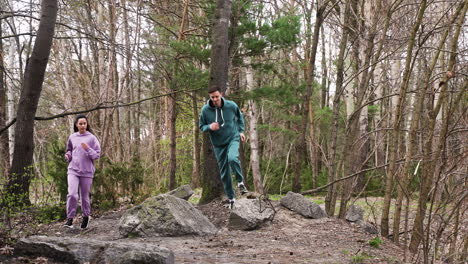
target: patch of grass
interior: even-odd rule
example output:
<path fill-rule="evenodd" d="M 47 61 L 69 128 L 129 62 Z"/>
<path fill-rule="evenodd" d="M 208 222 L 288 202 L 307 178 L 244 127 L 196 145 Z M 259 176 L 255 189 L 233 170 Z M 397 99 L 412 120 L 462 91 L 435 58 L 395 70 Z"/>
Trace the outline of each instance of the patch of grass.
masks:
<path fill-rule="evenodd" d="M 198 204 L 201 197 L 202 192 L 202 188 L 195 188 L 197 189 L 193 189 L 194 194 L 188 199 L 189 202 L 193 204 Z"/>
<path fill-rule="evenodd" d="M 269 194 L 268 196 L 270 200 L 275 201 L 279 201 L 283 196 L 284 198 L 284 195 L 276 194 Z"/>
<path fill-rule="evenodd" d="M 383 242 L 383 240 L 382 240 L 378 237 L 376 237 L 368 241 L 368 243 L 371 247 L 376 248 L 380 248 L 380 246 Z"/>
<path fill-rule="evenodd" d="M 314 203 L 319 204 L 317 205 L 325 204 L 325 200 L 323 199 L 318 199 L 316 196 L 313 200 Z"/>
<path fill-rule="evenodd" d="M 401 262 L 395 257 L 386 257 L 384 258 L 386 262 L 386 263 L 391 264 L 397 264 Z"/>
<path fill-rule="evenodd" d="M 364 252 L 361 254 L 355 255 L 351 257 L 351 263 L 356 264 L 364 263 L 365 259 L 366 260 L 371 258 L 373 258 Z"/>
<path fill-rule="evenodd" d="M 349 254 L 349 250 L 344 249 L 344 250 L 341 251 L 342 254 L 347 255 Z"/>

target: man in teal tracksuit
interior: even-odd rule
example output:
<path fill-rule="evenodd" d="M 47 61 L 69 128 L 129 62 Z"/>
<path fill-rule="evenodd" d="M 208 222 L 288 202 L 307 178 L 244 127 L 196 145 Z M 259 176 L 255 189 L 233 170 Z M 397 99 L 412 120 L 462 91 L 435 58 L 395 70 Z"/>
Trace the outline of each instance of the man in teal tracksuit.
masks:
<path fill-rule="evenodd" d="M 243 177 L 239 159 L 239 148 L 240 140 L 245 141 L 244 128 L 244 120 L 243 115 L 235 102 L 223 98 L 222 93 L 218 90 L 209 91 L 209 100 L 202 108 L 199 121 L 199 128 L 204 132 L 208 131 L 213 146 L 220 171 L 221 179 L 223 183 L 225 193 L 227 196 L 229 205 L 232 209 L 235 201 L 235 195 L 232 182 L 231 173 L 232 168 L 237 181 L 239 190 L 243 194 L 248 192 L 243 182 Z"/>

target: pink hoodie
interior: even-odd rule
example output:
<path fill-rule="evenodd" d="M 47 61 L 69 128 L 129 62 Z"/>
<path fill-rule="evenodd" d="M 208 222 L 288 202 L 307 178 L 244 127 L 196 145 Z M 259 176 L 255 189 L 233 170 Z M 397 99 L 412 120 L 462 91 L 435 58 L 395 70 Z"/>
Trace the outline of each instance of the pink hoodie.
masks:
<path fill-rule="evenodd" d="M 66 157 L 72 157 L 68 159 L 69 164 L 68 169 L 68 174 L 72 174 L 77 176 L 88 177 L 94 177 L 95 168 L 94 165 L 94 161 L 100 157 L 100 143 L 94 135 L 88 131 L 84 132 L 86 133 L 81 134 L 78 132 L 71 134 L 68 139 L 66 151 Z M 81 143 L 85 143 L 88 145 L 88 149 L 86 151 L 81 145 Z"/>

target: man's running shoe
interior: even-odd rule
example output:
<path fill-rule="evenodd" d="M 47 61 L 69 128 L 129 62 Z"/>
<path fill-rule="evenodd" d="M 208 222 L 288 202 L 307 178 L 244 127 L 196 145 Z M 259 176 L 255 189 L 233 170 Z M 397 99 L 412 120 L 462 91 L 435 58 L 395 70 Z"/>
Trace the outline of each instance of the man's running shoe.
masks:
<path fill-rule="evenodd" d="M 233 209 L 234 208 L 235 198 L 231 199 L 228 199 L 222 202 L 223 206 L 229 209 Z"/>
<path fill-rule="evenodd" d="M 238 188 L 240 192 L 242 195 L 248 193 L 248 191 L 243 182 L 242 182 L 238 184 Z"/>

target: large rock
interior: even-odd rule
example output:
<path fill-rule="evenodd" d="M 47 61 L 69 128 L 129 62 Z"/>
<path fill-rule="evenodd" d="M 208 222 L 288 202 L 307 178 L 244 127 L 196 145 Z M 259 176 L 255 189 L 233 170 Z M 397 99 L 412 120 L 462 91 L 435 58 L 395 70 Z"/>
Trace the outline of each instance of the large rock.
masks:
<path fill-rule="evenodd" d="M 15 255 L 28 256 L 38 256 L 47 257 L 59 262 L 72 264 L 89 263 L 101 264 L 100 263 L 130 264 L 134 263 L 147 264 L 153 263 L 168 264 L 174 263 L 174 254 L 168 249 L 147 243 L 107 241 L 102 241 L 91 239 L 58 237 L 32 236 L 34 237 L 24 238 L 19 241 L 15 247 Z"/>
<path fill-rule="evenodd" d="M 280 200 L 280 204 L 285 207 L 303 216 L 308 218 L 317 219 L 327 217 L 327 215 L 323 209 L 318 205 L 307 199 L 303 195 L 291 192 L 288 192 L 286 196 L 285 196 Z"/>
<path fill-rule="evenodd" d="M 259 228 L 263 224 L 272 220 L 274 215 L 274 211 L 270 208 L 266 206 L 267 204 L 258 200 L 248 199 L 243 199 L 236 201 L 234 207 L 231 211 L 228 224 L 229 228 L 240 230 L 251 230 Z"/>
<path fill-rule="evenodd" d="M 345 218 L 346 220 L 352 222 L 356 222 L 363 219 L 364 210 L 360 207 L 355 205 L 351 205 L 348 209 L 346 213 Z"/>
<path fill-rule="evenodd" d="M 167 193 L 167 194 L 172 195 L 185 200 L 188 200 L 193 194 L 194 193 L 190 185 L 183 185 Z"/>
<path fill-rule="evenodd" d="M 377 229 L 376 225 L 372 224 L 362 220 L 358 220 L 357 222 L 356 220 L 356 224 L 360 226 L 363 230 L 371 234 L 378 234 L 379 232 L 378 227 Z"/>
<path fill-rule="evenodd" d="M 148 198 L 141 204 L 128 210 L 120 219 L 119 228 L 120 235 L 123 237 L 134 237 L 169 236 L 200 235 L 215 234 L 217 231 L 216 227 L 198 210 L 188 202 L 180 198 L 167 194 L 163 194 L 158 196 Z"/>

